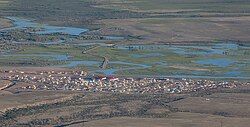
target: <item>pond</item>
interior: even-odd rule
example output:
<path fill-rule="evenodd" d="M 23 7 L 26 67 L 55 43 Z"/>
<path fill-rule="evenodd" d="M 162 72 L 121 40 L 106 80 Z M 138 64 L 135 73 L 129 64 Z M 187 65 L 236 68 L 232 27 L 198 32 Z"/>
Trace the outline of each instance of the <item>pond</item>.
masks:
<path fill-rule="evenodd" d="M 216 58 L 214 59 L 204 59 L 196 61 L 197 64 L 207 65 L 211 65 L 221 67 L 227 67 L 236 62 L 234 62 L 234 61 L 229 59 L 223 58 Z"/>
<path fill-rule="evenodd" d="M 67 53 L 63 54 L 49 53 L 25 54 L 9 54 L 0 56 L 0 59 L 4 60 L 11 55 L 13 59 L 24 60 L 34 57 L 38 57 L 41 59 L 48 59 L 54 61 L 63 61 L 66 63 L 62 65 L 54 65 L 57 67 L 73 68 L 79 66 L 85 66 L 91 68 L 90 73 L 101 73 L 107 75 L 115 75 L 122 71 L 138 71 L 138 73 L 150 70 L 148 73 L 153 74 L 158 74 L 159 71 L 165 74 L 170 74 L 177 77 L 181 76 L 190 77 L 206 77 L 206 78 L 214 76 L 223 77 L 250 77 L 245 70 L 250 68 L 249 47 L 243 46 L 233 42 L 227 43 L 223 42 L 219 43 L 199 44 L 167 45 L 161 44 L 157 45 L 153 44 L 144 45 L 140 44 L 122 45 L 115 45 L 111 48 L 109 44 L 104 43 L 108 40 L 118 40 L 125 39 L 124 37 L 112 36 L 103 36 L 104 42 L 96 40 L 92 42 L 77 43 L 76 45 L 83 46 L 97 44 L 101 46 L 100 48 L 104 48 L 103 53 L 110 53 L 115 52 L 120 55 L 113 54 L 109 54 L 111 57 L 116 58 L 108 62 L 111 68 L 105 69 L 98 69 L 102 62 L 102 61 L 81 60 L 70 57 Z M 13 21 L 14 27 L 2 29 L 3 31 L 17 29 L 26 29 L 33 28 L 28 32 L 38 34 L 47 34 L 60 33 L 77 36 L 88 31 L 88 29 L 71 27 L 65 27 L 53 26 L 46 24 L 35 23 L 34 20 L 30 20 L 14 17 L 6 17 Z M 64 43 L 66 40 L 60 40 L 53 42 L 47 42 L 42 44 L 53 44 Z M 154 68 L 153 73 L 149 68 Z M 12 43 L 18 43 L 17 41 Z M 115 64 L 117 66 L 111 66 Z"/>
<path fill-rule="evenodd" d="M 11 20 L 14 26 L 13 27 L 1 29 L 1 31 L 5 31 L 17 29 L 26 29 L 31 28 L 35 30 L 33 32 L 33 30 L 28 33 L 31 33 L 38 34 L 42 35 L 58 33 L 66 34 L 70 35 L 77 36 L 90 30 L 86 28 L 67 27 L 54 26 L 46 24 L 42 24 L 34 22 L 34 20 L 30 20 L 22 18 L 14 17 L 5 17 L 10 20 Z M 121 40 L 125 39 L 124 37 L 114 36 L 102 36 L 104 40 Z M 54 42 L 50 43 L 48 44 L 53 44 Z"/>
<path fill-rule="evenodd" d="M 24 18 L 10 17 L 5 17 L 13 21 L 14 27 L 2 29 L 3 30 L 21 29 L 34 28 L 38 30 L 34 32 L 30 32 L 30 33 L 43 34 L 47 34 L 60 33 L 72 35 L 80 35 L 80 34 L 88 31 L 88 29 L 81 28 L 69 27 L 65 27 L 53 26 L 46 24 L 42 24 L 36 23 L 31 20 L 23 19 Z"/>
<path fill-rule="evenodd" d="M 250 58 L 249 56 L 250 52 L 249 47 L 243 46 L 233 42 L 221 42 L 219 43 L 197 44 L 188 44 L 180 45 L 182 44 L 174 45 L 175 44 L 167 45 L 152 45 L 154 44 L 144 45 L 140 44 L 136 45 L 117 45 L 115 48 L 120 50 L 124 52 L 124 54 L 128 54 L 133 59 L 137 61 L 141 59 L 142 62 L 146 62 L 150 65 L 154 66 L 155 70 L 154 71 L 158 68 L 163 68 L 159 70 L 159 76 L 161 75 L 179 77 L 179 76 L 192 77 L 202 77 L 202 76 L 207 78 L 212 77 L 218 77 L 231 78 L 235 77 L 246 78 L 250 78 L 250 75 L 244 70 L 249 69 L 250 65 Z M 169 75 L 165 75 L 165 73 L 169 73 Z M 179 60 L 181 62 L 175 62 Z M 149 74 L 150 76 L 150 72 L 146 72 Z M 166 64 L 159 64 L 164 63 Z"/>
<path fill-rule="evenodd" d="M 132 54 L 131 57 L 136 58 L 145 58 L 156 57 L 165 56 L 163 54 L 159 53 L 149 53 L 147 54 Z"/>
<path fill-rule="evenodd" d="M 40 57 L 44 59 L 52 60 L 57 61 L 64 61 L 68 60 L 69 55 L 68 57 L 68 55 L 63 55 L 51 53 L 43 53 L 39 54 L 11 54 L 1 55 L 0 58 L 16 57 L 16 59 L 21 60 L 27 60 L 33 57 Z"/>

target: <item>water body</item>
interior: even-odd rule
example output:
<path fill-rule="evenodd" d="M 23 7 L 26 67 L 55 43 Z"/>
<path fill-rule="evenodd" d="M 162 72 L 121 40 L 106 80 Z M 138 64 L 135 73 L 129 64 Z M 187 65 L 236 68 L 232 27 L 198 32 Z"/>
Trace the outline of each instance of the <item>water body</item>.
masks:
<path fill-rule="evenodd" d="M 112 36 L 104 36 L 103 35 L 104 39 L 109 40 L 121 40 L 126 39 L 124 37 Z"/>
<path fill-rule="evenodd" d="M 165 48 L 170 46 L 166 45 L 154 45 L 150 44 L 148 45 L 117 45 L 115 48 L 123 50 L 150 50 L 163 49 L 167 49 Z"/>
<path fill-rule="evenodd" d="M 176 46 L 172 46 L 168 48 L 170 49 L 177 54 L 182 55 L 214 55 L 216 54 L 221 55 L 225 53 L 226 51 L 231 50 L 238 50 L 238 45 L 236 44 L 225 43 L 221 43 L 219 44 L 215 44 L 211 46 L 207 45 L 209 46 L 203 45 L 205 46 L 178 46 L 180 45 Z"/>
<path fill-rule="evenodd" d="M 220 55 L 221 58 L 216 58 L 202 57 L 201 56 L 199 60 L 192 61 L 196 64 L 198 64 L 204 67 L 209 66 L 213 66 L 216 68 L 223 68 L 230 69 L 226 72 L 217 72 L 197 71 L 187 72 L 180 70 L 177 71 L 171 75 L 162 75 L 162 77 L 178 77 L 195 78 L 193 77 L 202 78 L 213 78 L 217 76 L 219 78 L 231 78 L 235 77 L 245 79 L 250 77 L 246 75 L 241 71 L 243 65 L 239 65 L 243 63 L 240 63 L 230 58 L 225 55 Z M 72 60 L 69 55 L 65 54 L 46 53 L 42 53 L 40 54 L 22 54 L 20 55 L 16 54 L 2 55 L 0 58 L 2 57 L 9 56 L 16 56 L 20 57 L 20 59 L 26 58 L 27 59 L 30 57 L 43 57 L 41 58 L 57 61 L 64 61 L 68 63 L 61 65 L 55 65 L 55 67 L 61 67 L 72 68 L 83 65 L 83 66 L 90 67 L 99 68 L 100 64 L 101 66 L 102 61 L 90 61 Z M 137 64 L 139 63 L 133 63 L 122 61 L 109 61 L 109 64 L 118 64 L 122 67 L 120 68 L 104 69 L 90 70 L 91 73 L 101 73 L 107 75 L 115 75 L 117 72 L 126 70 L 130 70 L 132 71 L 138 69 L 144 69 L 149 68 L 156 64 L 160 66 L 168 66 L 172 65 L 166 61 L 153 62 L 148 65 L 147 65 L 143 63 Z M 137 54 L 136 53 L 130 57 L 138 58 L 147 57 L 151 57 L 151 56 L 155 57 L 163 55 L 167 55 L 168 54 L 157 53 L 153 50 L 154 52 L 153 53 Z M 173 50 L 175 46 L 167 46 L 163 45 L 161 48 L 172 50 Z M 218 49 L 219 50 L 229 50 L 227 48 L 220 46 L 216 47 L 213 47 Z M 158 45 L 156 48 L 151 46 L 149 46 L 145 49 L 149 50 L 153 49 L 157 49 L 158 49 Z M 231 48 L 231 46 L 230 45 L 230 50 L 234 50 L 238 50 L 238 48 Z M 244 65 L 248 65 L 249 61 L 245 61 Z M 127 67 L 126 65 L 130 65 L 132 67 Z M 178 51 L 179 47 L 175 49 Z M 182 53 L 185 53 L 184 55 L 186 54 L 184 50 Z M 209 49 L 211 48 L 209 47 L 205 47 Z M 197 55 L 201 55 L 203 54 L 199 54 Z M 186 47 L 188 46 L 183 46 Z M 204 47 L 199 47 L 202 48 Z"/>
<path fill-rule="evenodd" d="M 14 17 L 6 17 L 6 18 L 11 20 L 12 21 L 14 26 L 9 28 L 1 29 L 1 31 L 4 31 L 16 29 L 22 29 L 33 28 L 37 30 L 38 31 L 32 32 L 29 33 L 42 34 L 50 34 L 59 33 L 71 35 L 77 36 L 88 31 L 89 31 L 89 29 L 83 28 L 69 27 L 65 27 L 53 26 L 46 24 L 35 23 L 34 20 L 30 20 L 22 18 Z M 114 36 L 104 36 L 102 37 L 106 40 L 121 40 L 125 39 L 124 37 Z M 51 43 L 50 41 L 50 44 L 53 44 L 53 42 Z"/>
<path fill-rule="evenodd" d="M 231 76 L 204 76 L 200 75 L 202 76 L 190 75 L 141 75 L 137 77 L 148 77 L 163 78 L 167 78 L 165 77 L 171 78 L 175 78 L 179 79 L 186 78 L 190 79 L 188 78 L 195 79 L 238 79 L 236 80 L 240 79 L 245 80 L 250 80 L 250 77 L 242 76 L 234 77 L 236 76 L 229 77 Z"/>
<path fill-rule="evenodd" d="M 131 57 L 136 58 L 145 58 L 158 57 L 165 56 L 163 54 L 159 53 L 149 53 L 147 54 L 132 54 Z"/>
<path fill-rule="evenodd" d="M 22 60 L 26 60 L 31 58 L 32 57 L 41 57 L 44 59 L 48 59 L 54 61 L 65 61 L 68 63 L 61 65 L 56 65 L 53 67 L 58 67 L 73 68 L 82 65 L 89 67 L 98 67 L 100 66 L 102 62 L 100 61 L 88 61 L 84 60 L 82 61 L 70 60 L 70 56 L 63 54 L 46 53 L 43 53 L 39 54 L 15 54 L 1 55 L 0 59 L 1 58 L 8 57 L 19 57 L 16 59 Z M 127 62 L 119 61 L 110 61 L 109 64 L 129 65 L 134 66 L 132 67 L 116 69 L 102 69 L 93 71 L 93 72 L 98 73 L 102 73 L 106 75 L 114 75 L 115 72 L 123 70 L 137 69 L 141 69 L 150 67 L 150 66 L 142 64 L 131 63 Z"/>
<path fill-rule="evenodd" d="M 216 72 L 215 76 L 222 77 L 244 77 L 245 76 L 242 71 L 234 68 L 239 67 L 241 63 L 239 63 L 226 55 L 225 56 L 225 52 L 231 52 L 238 51 L 242 47 L 235 43 L 216 43 L 218 44 L 200 45 L 120 45 L 116 46 L 117 49 L 124 50 L 147 50 L 152 51 L 152 53 L 138 54 L 133 54 L 129 57 L 136 58 L 142 58 L 159 57 L 164 56 L 169 54 L 163 54 L 160 52 L 166 50 L 181 56 L 193 56 L 191 55 L 199 56 L 199 60 L 195 60 L 193 64 L 198 64 L 204 67 L 209 66 L 213 66 L 223 68 L 229 67 L 228 72 L 222 72 L 222 74 Z M 32 31 L 29 33 L 41 34 L 45 34 L 62 33 L 77 36 L 83 33 L 88 31 L 88 29 L 77 28 L 71 27 L 63 27 L 53 26 L 46 24 L 42 24 L 36 23 L 32 20 L 25 19 L 13 17 L 6 17 L 13 21 L 14 27 L 2 29 L 3 30 L 24 29 L 33 28 L 37 31 Z M 61 65 L 57 65 L 57 67 L 64 67 L 73 68 L 82 65 L 89 67 L 99 67 L 102 61 L 83 61 L 71 60 L 68 55 L 48 53 L 42 53 L 40 54 L 33 54 L 17 55 L 9 54 L 9 56 L 16 56 L 22 60 L 27 59 L 30 57 L 43 57 L 41 58 L 57 61 L 66 61 L 68 64 Z M 120 61 L 110 61 L 109 64 L 114 64 L 125 65 L 129 65 L 132 67 L 127 67 L 116 69 L 105 69 L 93 70 L 92 73 L 102 73 L 106 75 L 114 75 L 116 72 L 126 70 L 132 70 L 149 68 L 155 64 L 166 66 L 171 65 L 171 62 L 169 65 L 168 61 L 163 61 L 155 62 L 149 65 L 132 63 Z M 205 74 L 208 72 L 194 71 L 187 75 L 184 75 L 184 71 L 180 70 L 180 72 L 172 73 L 177 77 L 201 77 L 210 78 L 209 74 Z M 109 40 L 119 40 L 124 39 L 124 37 L 108 36 L 103 36 L 104 39 Z M 64 42 L 59 40 L 58 42 L 49 42 L 46 44 L 55 44 Z M 218 58 L 209 57 L 214 55 L 220 57 Z M 109 45 L 102 43 L 104 44 L 100 46 L 107 46 Z M 7 55 L 2 55 L 1 58 L 5 57 Z M 246 64 L 249 64 L 249 61 L 246 61 Z M 155 53 L 155 51 L 159 51 L 159 53 Z M 90 45 L 87 42 L 86 45 Z M 233 69 L 231 65 L 233 65 Z"/>
<path fill-rule="evenodd" d="M 233 62 L 235 61 L 225 58 L 218 58 L 214 59 L 204 59 L 196 61 L 197 64 L 206 65 L 211 65 L 221 67 L 227 67 L 236 62 Z"/>
<path fill-rule="evenodd" d="M 151 67 L 152 66 L 142 64 L 138 64 L 126 62 L 116 61 L 112 61 L 114 62 L 108 62 L 111 64 L 119 64 L 128 65 L 132 65 L 133 67 L 124 68 L 116 69 L 108 69 L 96 70 L 92 72 L 93 74 L 93 72 L 96 73 L 101 73 L 105 75 L 115 75 L 115 73 L 119 71 L 130 70 L 143 69 Z"/>
<path fill-rule="evenodd" d="M 38 31 L 32 32 L 29 33 L 42 34 L 49 34 L 60 33 L 72 35 L 80 35 L 80 34 L 88 31 L 88 29 L 79 28 L 71 27 L 65 27 L 53 26 L 46 24 L 42 24 L 36 23 L 31 20 L 23 19 L 24 18 L 10 17 L 5 17 L 13 21 L 14 27 L 3 29 L 1 30 L 7 30 L 18 29 L 22 29 L 33 28 L 38 29 Z"/>
<path fill-rule="evenodd" d="M 31 58 L 29 57 L 41 57 L 45 59 L 49 59 L 59 61 L 64 61 L 68 60 L 68 57 L 70 56 L 66 55 L 54 54 L 46 53 L 43 53 L 39 54 L 11 54 L 1 55 L 1 56 L 0 58 L 5 57 L 18 57 L 19 60 L 26 60 Z"/>
<path fill-rule="evenodd" d="M 141 58 L 153 56 L 154 57 L 158 57 L 156 56 L 160 54 L 155 55 L 154 53 L 158 51 L 163 54 L 162 51 L 169 51 L 178 55 L 182 57 L 189 58 L 193 59 L 192 63 L 196 64 L 202 68 L 204 67 L 215 68 L 211 71 L 199 71 L 185 72 L 185 70 L 179 70 L 175 72 L 171 72 L 173 76 L 180 77 L 182 76 L 187 77 L 199 77 L 210 78 L 214 76 L 217 76 L 221 78 L 231 78 L 236 77 L 245 79 L 250 78 L 250 76 L 245 74 L 242 69 L 244 69 L 247 64 L 249 65 L 249 59 L 241 56 L 241 54 L 236 53 L 243 53 L 245 49 L 247 54 L 248 47 L 242 46 L 236 43 L 232 42 L 233 43 L 213 43 L 201 45 L 145 45 L 121 45 L 114 47 L 121 50 L 127 50 L 127 52 L 133 53 L 133 50 L 140 51 L 144 50 L 147 52 L 152 51 L 152 53 L 138 54 L 135 52 L 129 57 L 136 58 Z M 161 62 L 167 62 L 168 64 L 162 66 L 168 66 L 172 64 L 167 61 L 158 61 Z M 235 58 L 232 56 L 238 57 L 240 58 Z M 160 66 L 162 64 L 156 64 Z M 220 70 L 222 70 L 228 71 L 226 72 Z M 167 53 L 163 56 L 168 55 Z M 154 63 L 150 64 L 153 65 Z M 181 64 L 183 63 L 178 63 Z"/>
<path fill-rule="evenodd" d="M 239 45 L 235 43 L 217 43 L 219 44 L 201 45 L 124 45 L 116 46 L 117 49 L 126 50 L 157 50 L 159 49 L 170 50 L 175 53 L 179 55 L 201 55 L 205 56 L 210 55 L 217 55 L 215 54 L 221 55 L 230 50 L 238 50 Z"/>
<path fill-rule="evenodd" d="M 95 61 L 79 61 L 71 60 L 67 60 L 67 64 L 61 65 L 56 65 L 56 67 L 59 67 L 72 68 L 82 65 L 87 66 L 98 66 L 102 63 L 101 62 Z"/>
<path fill-rule="evenodd" d="M 241 71 L 235 70 L 227 72 L 223 75 L 227 76 L 234 77 L 241 77 L 242 74 Z"/>
<path fill-rule="evenodd" d="M 123 68 L 117 69 L 102 69 L 91 71 L 91 73 L 101 73 L 105 75 L 113 75 L 117 72 L 123 70 L 125 70 L 140 69 L 152 67 L 147 65 L 142 64 L 138 64 L 126 62 L 118 61 L 110 61 L 109 64 L 115 64 L 126 65 L 130 65 L 134 67 Z M 89 67 L 98 67 L 100 66 L 102 62 L 98 61 L 68 61 L 68 64 L 60 65 L 55 66 L 57 67 L 61 67 L 72 68 L 82 65 Z"/>
<path fill-rule="evenodd" d="M 215 44 L 213 47 L 213 48 L 218 49 L 223 49 L 221 50 L 226 49 L 237 50 L 239 47 L 239 45 L 234 43 L 217 43 L 219 44 Z"/>
<path fill-rule="evenodd" d="M 235 43 L 219 43 L 219 44 L 199 45 L 159 45 L 156 46 L 152 45 L 133 45 L 127 46 L 121 45 L 123 46 L 117 46 L 118 49 L 125 50 L 130 50 L 134 49 L 141 50 L 150 50 L 154 51 L 157 49 L 165 50 L 170 51 L 179 55 L 184 56 L 190 56 L 194 55 L 198 56 L 202 56 L 204 59 L 199 60 L 194 63 L 202 64 L 204 65 L 209 64 L 221 67 L 225 67 L 230 65 L 231 64 L 235 63 L 235 61 L 227 58 L 226 52 L 233 52 L 239 50 L 239 45 Z M 164 54 L 158 53 L 150 53 L 146 54 L 132 54 L 131 57 L 135 58 L 154 57 L 162 56 Z M 223 58 L 209 59 L 209 56 L 213 56 L 214 55 L 219 55 Z"/>

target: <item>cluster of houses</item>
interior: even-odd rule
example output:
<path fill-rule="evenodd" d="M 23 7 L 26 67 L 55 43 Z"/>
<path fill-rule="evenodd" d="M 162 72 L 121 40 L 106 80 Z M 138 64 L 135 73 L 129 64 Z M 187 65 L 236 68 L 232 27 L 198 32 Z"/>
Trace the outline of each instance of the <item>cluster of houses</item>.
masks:
<path fill-rule="evenodd" d="M 21 87 L 22 89 L 43 90 L 70 90 L 74 91 L 95 92 L 106 92 L 129 93 L 179 93 L 196 91 L 212 89 L 223 88 L 234 88 L 240 85 L 250 85 L 248 82 L 243 83 L 235 81 L 226 82 L 226 81 L 197 80 L 193 79 L 183 79 L 161 78 L 131 78 L 119 77 L 108 76 L 110 77 L 102 76 L 88 76 L 86 72 L 82 71 L 44 71 L 29 73 L 15 70 L 17 71 L 11 71 L 5 72 L 5 76 L 1 76 L 2 79 L 7 80 L 18 82 L 25 82 L 31 85 Z"/>

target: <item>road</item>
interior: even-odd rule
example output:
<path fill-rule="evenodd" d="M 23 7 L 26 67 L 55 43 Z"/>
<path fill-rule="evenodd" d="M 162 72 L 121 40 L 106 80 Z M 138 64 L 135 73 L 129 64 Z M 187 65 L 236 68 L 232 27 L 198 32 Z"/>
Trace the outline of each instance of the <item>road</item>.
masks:
<path fill-rule="evenodd" d="M 89 53 L 89 52 L 94 50 L 102 46 L 98 45 L 97 45 L 95 46 L 90 48 L 83 51 L 82 50 L 82 54 L 86 54 L 91 55 L 93 56 L 102 58 L 103 60 L 102 64 L 99 66 L 100 68 L 105 69 L 107 66 L 109 61 L 108 57 L 95 54 L 91 53 Z"/>

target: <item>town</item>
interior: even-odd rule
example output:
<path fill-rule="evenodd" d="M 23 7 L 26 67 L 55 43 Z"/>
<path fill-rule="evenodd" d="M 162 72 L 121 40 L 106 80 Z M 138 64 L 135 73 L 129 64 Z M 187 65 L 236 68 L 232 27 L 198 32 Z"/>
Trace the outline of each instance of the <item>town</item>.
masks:
<path fill-rule="evenodd" d="M 183 79 L 167 78 L 136 78 L 120 77 L 108 76 L 88 75 L 87 72 L 81 71 L 74 71 L 76 70 L 68 71 L 45 71 L 31 72 L 27 72 L 16 70 L 11 70 L 7 71 L 5 70 L 0 71 L 5 74 L 1 76 L 1 80 L 7 81 L 11 81 L 11 83 L 8 82 L 4 88 L 10 88 L 8 87 L 13 86 L 18 82 L 25 82 L 31 85 L 17 87 L 20 90 L 68 90 L 72 91 L 95 92 L 101 92 L 124 93 L 130 94 L 139 93 L 141 94 L 146 93 L 150 93 L 154 94 L 161 93 L 183 93 L 214 89 L 221 88 L 235 88 L 239 86 L 246 85 L 250 85 L 250 82 L 229 81 L 229 82 L 225 81 L 221 82 L 222 81 L 203 80 L 189 79 L 181 78 Z"/>

